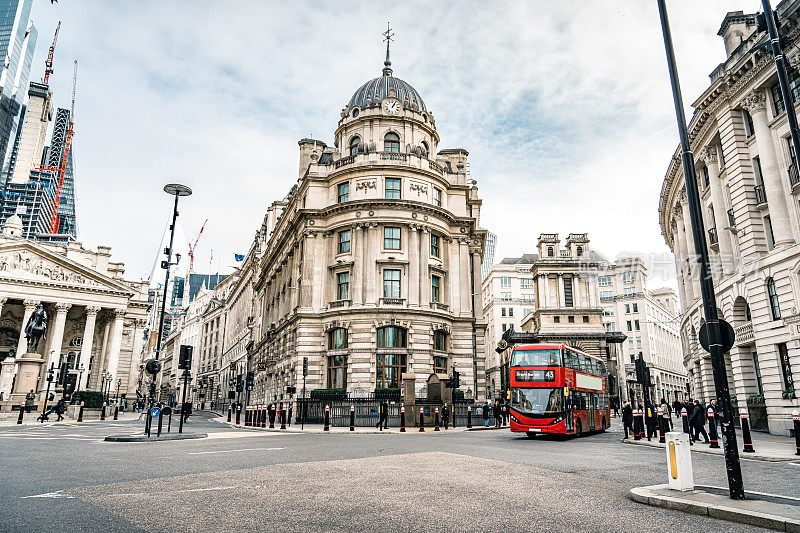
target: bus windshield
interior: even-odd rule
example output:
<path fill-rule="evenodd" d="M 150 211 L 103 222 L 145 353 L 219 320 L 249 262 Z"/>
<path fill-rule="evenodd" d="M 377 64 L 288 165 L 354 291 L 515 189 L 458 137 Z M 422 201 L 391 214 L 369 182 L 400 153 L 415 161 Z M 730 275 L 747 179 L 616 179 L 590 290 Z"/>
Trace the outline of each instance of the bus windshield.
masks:
<path fill-rule="evenodd" d="M 534 414 L 557 413 L 563 411 L 562 406 L 563 392 L 561 388 L 516 388 L 512 389 L 511 400 L 511 406 L 521 411 Z"/>
<path fill-rule="evenodd" d="M 514 350 L 512 357 L 511 366 L 534 367 L 562 366 L 561 349 L 537 349 L 535 350 Z"/>

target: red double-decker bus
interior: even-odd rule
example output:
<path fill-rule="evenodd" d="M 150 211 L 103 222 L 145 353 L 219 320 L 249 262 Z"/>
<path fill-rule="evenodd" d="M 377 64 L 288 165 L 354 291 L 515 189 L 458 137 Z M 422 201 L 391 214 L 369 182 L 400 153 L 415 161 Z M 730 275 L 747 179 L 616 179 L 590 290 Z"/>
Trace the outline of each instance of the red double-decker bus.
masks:
<path fill-rule="evenodd" d="M 604 431 L 609 427 L 610 417 L 606 367 L 602 360 L 571 347 L 560 344 L 521 344 L 514 346 L 510 363 L 511 417 L 511 431 L 526 432 L 530 438 L 538 433 L 561 434 L 579 436 L 588 432 Z"/>

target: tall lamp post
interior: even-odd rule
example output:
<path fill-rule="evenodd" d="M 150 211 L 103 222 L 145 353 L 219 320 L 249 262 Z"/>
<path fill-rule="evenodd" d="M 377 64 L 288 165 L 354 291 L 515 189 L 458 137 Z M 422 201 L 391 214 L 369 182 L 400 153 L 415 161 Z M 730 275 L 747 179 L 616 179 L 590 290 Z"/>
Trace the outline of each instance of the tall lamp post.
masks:
<path fill-rule="evenodd" d="M 745 497 L 741 470 L 725 365 L 724 352 L 733 342 L 726 330 L 731 327 L 719 319 L 715 295 L 714 284 L 711 274 L 697 181 L 695 172 L 694 159 L 688 135 L 673 46 L 666 9 L 665 0 L 657 0 L 666 53 L 681 146 L 681 156 L 693 236 L 695 244 L 696 266 L 699 270 L 701 292 L 706 321 L 705 325 L 719 410 L 721 415 L 721 422 L 730 498 L 740 500 Z"/>

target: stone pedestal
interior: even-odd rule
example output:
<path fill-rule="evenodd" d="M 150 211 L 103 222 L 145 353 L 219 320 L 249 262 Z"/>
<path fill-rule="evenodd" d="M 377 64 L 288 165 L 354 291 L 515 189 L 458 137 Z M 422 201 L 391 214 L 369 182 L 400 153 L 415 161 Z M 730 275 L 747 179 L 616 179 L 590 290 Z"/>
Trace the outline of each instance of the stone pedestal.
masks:
<path fill-rule="evenodd" d="M 0 391 L 4 400 L 8 400 L 11 394 L 16 366 L 16 359 L 13 357 L 6 357 L 0 365 Z"/>
<path fill-rule="evenodd" d="M 41 366 L 44 362 L 44 358 L 41 354 L 35 353 L 26 353 L 16 359 L 17 369 L 17 376 L 13 393 L 11 396 L 12 401 L 19 403 L 25 400 L 25 395 L 31 390 L 37 391 L 38 381 Z"/>
<path fill-rule="evenodd" d="M 415 386 L 416 378 L 415 373 L 404 373 L 402 377 L 402 393 L 403 397 L 402 399 L 405 410 L 405 421 L 407 427 L 413 427 L 417 425 L 418 418 L 417 414 L 415 396 Z"/>

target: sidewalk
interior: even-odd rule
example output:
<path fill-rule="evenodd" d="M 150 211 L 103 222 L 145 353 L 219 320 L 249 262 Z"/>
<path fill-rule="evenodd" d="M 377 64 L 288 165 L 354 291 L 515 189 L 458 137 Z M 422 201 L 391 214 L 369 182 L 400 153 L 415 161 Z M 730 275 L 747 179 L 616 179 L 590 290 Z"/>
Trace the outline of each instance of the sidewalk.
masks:
<path fill-rule="evenodd" d="M 753 448 L 755 452 L 746 453 L 742 451 L 743 445 L 741 431 L 737 429 L 737 442 L 741 458 L 771 462 L 779 462 L 800 461 L 800 456 L 795 454 L 796 447 L 794 438 L 790 437 L 751 432 Z M 720 448 L 709 448 L 709 445 L 696 441 L 692 447 L 692 452 L 706 453 L 720 455 L 725 455 L 721 437 L 719 443 Z M 637 441 L 632 438 L 622 440 L 627 444 L 665 448 L 665 444 L 660 444 L 655 436 L 652 441 L 647 441 L 645 437 Z"/>
<path fill-rule="evenodd" d="M 78 423 L 76 419 L 66 417 L 60 422 L 55 422 L 57 415 L 53 414 L 49 415 L 49 420 L 42 423 L 37 420 L 40 413 L 33 411 L 34 412 L 24 414 L 22 426 L 36 426 L 47 427 L 55 425 L 76 424 L 92 424 L 100 422 L 113 422 L 113 412 L 102 421 L 96 418 L 86 419 L 82 422 Z M 18 410 L 13 412 L 6 412 L 0 413 L 0 427 L 7 427 L 20 426 L 17 422 L 19 414 Z M 118 421 L 139 420 L 139 413 L 126 412 L 118 414 Z"/>
<path fill-rule="evenodd" d="M 259 428 L 244 426 L 244 421 L 242 418 L 242 424 L 238 425 L 234 423 L 235 417 L 231 422 L 227 422 L 227 414 L 226 416 L 210 419 L 213 421 L 226 424 L 234 428 L 257 432 L 296 433 L 332 433 L 375 434 L 403 434 L 398 427 L 393 427 L 381 431 L 374 427 L 355 427 L 353 432 L 350 431 L 349 426 L 338 427 L 330 426 L 329 431 L 324 431 L 324 425 L 320 424 L 305 424 L 302 430 L 300 424 L 294 424 L 284 429 L 280 429 L 280 424 L 276 423 L 274 428 Z M 436 433 L 468 431 L 467 427 L 463 426 L 446 430 L 441 426 L 438 432 L 431 426 L 426 426 L 424 433 Z M 419 427 L 413 427 L 407 426 L 405 433 L 420 433 Z M 507 429 L 507 427 L 503 428 L 480 428 L 474 427 L 468 430 L 470 431 L 478 429 Z"/>
<path fill-rule="evenodd" d="M 746 500 L 730 500 L 728 489 L 719 487 L 697 486 L 691 491 L 678 491 L 669 489 L 668 484 L 631 488 L 630 495 L 631 499 L 642 504 L 682 511 L 688 513 L 704 515 L 724 520 L 783 531 L 800 532 L 800 499 L 776 495 L 745 491 Z"/>

